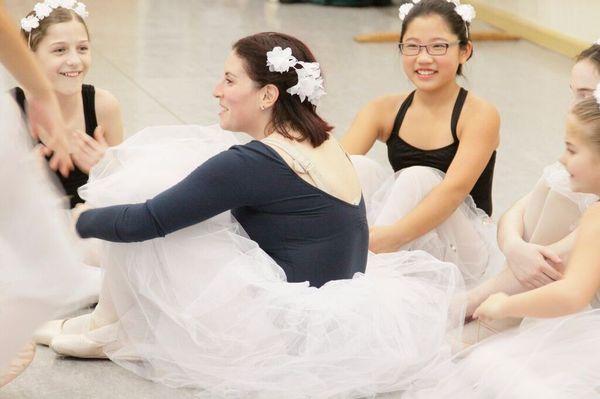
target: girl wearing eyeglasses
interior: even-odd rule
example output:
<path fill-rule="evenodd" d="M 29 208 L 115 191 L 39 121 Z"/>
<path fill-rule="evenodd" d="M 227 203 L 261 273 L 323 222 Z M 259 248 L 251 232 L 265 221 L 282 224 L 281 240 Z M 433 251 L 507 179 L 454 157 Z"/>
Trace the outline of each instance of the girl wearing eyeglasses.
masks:
<path fill-rule="evenodd" d="M 366 105 L 358 114 L 343 141 L 344 148 L 351 154 L 364 155 L 372 148 L 377 139 L 386 144 L 389 162 L 396 173 L 371 196 L 368 188 L 383 174 L 377 171 L 378 165 L 365 157 L 353 157 L 369 198 L 370 250 L 377 253 L 422 249 L 445 261 L 450 261 L 458 265 L 468 286 L 481 280 L 492 261 L 493 255 L 498 253 L 495 248 L 494 227 L 489 217 L 492 213 L 491 191 L 496 151 L 499 141 L 500 118 L 497 110 L 492 104 L 460 87 L 455 80 L 474 51 L 469 35 L 469 20 L 455 3 L 444 0 L 424 0 L 411 7 L 404 17 L 399 46 L 405 73 L 415 87 L 414 92 L 377 98 Z"/>

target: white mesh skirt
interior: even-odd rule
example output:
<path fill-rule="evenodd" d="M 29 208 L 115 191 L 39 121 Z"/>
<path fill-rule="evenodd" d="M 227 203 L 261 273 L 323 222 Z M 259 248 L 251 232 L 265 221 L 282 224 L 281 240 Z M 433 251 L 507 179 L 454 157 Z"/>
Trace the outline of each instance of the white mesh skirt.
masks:
<path fill-rule="evenodd" d="M 85 288 L 86 273 L 80 266 L 77 253 L 73 249 L 74 236 L 71 231 L 65 209 L 66 205 L 42 158 L 32 151 L 31 140 L 23 122 L 21 112 L 10 96 L 0 97 L 0 157 L 2 164 L 0 171 L 0 186 L 3 190 L 0 199 L 0 369 L 2 369 L 30 338 L 34 329 L 44 321 L 56 317 L 58 312 L 76 308 Z"/>
<path fill-rule="evenodd" d="M 496 242 L 496 225 L 486 213 L 477 207 L 469 195 L 452 215 L 441 224 L 426 234 L 401 247 L 401 250 L 423 250 L 441 260 L 455 263 L 459 268 L 468 287 L 474 286 L 500 271 L 504 260 Z M 373 226 L 391 225 L 414 209 L 431 190 L 442 182 L 445 173 L 433 168 L 418 166 L 410 167 L 394 173 L 365 156 L 351 156 L 363 188 L 367 207 L 369 224 Z"/>
<path fill-rule="evenodd" d="M 524 399 L 533 398 L 566 399 L 591 399 L 600 397 L 600 337 L 597 332 L 600 327 L 600 310 L 596 309 L 560 318 L 541 320 L 525 320 L 520 328 L 496 335 L 483 341 L 460 354 L 454 360 L 443 363 L 426 377 L 415 383 L 413 387 L 403 398 L 410 399 L 441 398 L 487 399 L 506 398 Z"/>
<path fill-rule="evenodd" d="M 141 243 L 125 244 L 105 243 L 102 253 L 102 263 L 106 270 L 105 283 L 117 313 L 118 322 L 90 332 L 89 338 L 104 343 L 107 355 L 118 364 L 144 377 L 175 387 L 192 387 L 208 397 L 250 397 L 289 398 L 362 397 L 406 388 L 421 371 L 449 358 L 451 349 L 447 332 L 453 330 L 458 337 L 464 314 L 463 281 L 456 266 L 438 260 L 422 251 L 370 256 L 366 273 L 347 280 L 332 281 L 317 289 L 305 283 L 286 283 L 284 271 L 246 235 L 228 211 L 206 221 L 161 238 Z M 180 180 L 208 158 L 235 143 L 234 137 L 216 127 L 172 126 L 145 129 L 109 152 L 101 164 L 94 168 L 90 183 L 81 193 L 89 203 L 96 206 L 143 201 Z"/>

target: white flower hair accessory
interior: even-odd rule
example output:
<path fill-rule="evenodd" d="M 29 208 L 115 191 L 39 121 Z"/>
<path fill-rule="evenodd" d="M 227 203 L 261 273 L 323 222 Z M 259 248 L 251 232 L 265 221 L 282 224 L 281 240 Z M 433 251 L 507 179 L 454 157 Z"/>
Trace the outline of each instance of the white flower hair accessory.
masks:
<path fill-rule="evenodd" d="M 456 5 L 455 10 L 461 17 L 465 22 L 470 23 L 471 23 L 474 18 L 476 17 L 476 13 L 475 9 L 472 5 L 466 4 L 460 4 Z"/>
<path fill-rule="evenodd" d="M 31 30 L 36 28 L 39 27 L 39 19 L 33 15 L 21 19 L 21 26 L 23 30 L 27 32 L 31 32 Z"/>
<path fill-rule="evenodd" d="M 407 3 L 405 3 L 400 6 L 398 12 L 399 10 L 399 18 L 402 22 L 403 21 L 412 9 L 414 7 L 415 3 L 411 2 Z"/>
<path fill-rule="evenodd" d="M 596 89 L 593 94 L 595 99 L 598 104 L 599 108 L 600 106 L 600 84 L 598 84 L 596 88 Z"/>
<path fill-rule="evenodd" d="M 73 11 L 83 18 L 85 19 L 86 18 L 89 16 L 89 12 L 87 10 L 86 5 L 80 2 L 78 2 L 76 6 L 73 9 Z"/>
<path fill-rule="evenodd" d="M 49 16 L 53 9 L 52 7 L 45 3 L 37 3 L 34 7 L 35 14 L 39 20 Z"/>
<path fill-rule="evenodd" d="M 69 9 L 73 9 L 75 6 L 77 2 L 76 0 L 60 0 L 59 2 L 59 6 L 63 8 Z"/>
<path fill-rule="evenodd" d="M 600 45 L 600 38 L 597 40 L 596 41 L 594 44 L 596 45 Z"/>
<path fill-rule="evenodd" d="M 315 106 L 318 104 L 318 100 L 326 93 L 323 84 L 323 79 L 321 76 L 320 65 L 316 62 L 308 62 L 298 61 L 292 54 L 292 50 L 288 47 L 284 49 L 278 46 L 271 51 L 267 52 L 267 64 L 270 72 L 276 72 L 283 73 L 288 72 L 291 68 L 296 71 L 298 78 L 298 83 L 285 91 L 291 95 L 298 95 L 302 103 L 307 99 Z M 298 64 L 302 68 L 297 68 Z"/>
<path fill-rule="evenodd" d="M 38 28 L 40 21 L 49 16 L 54 9 L 61 7 L 70 10 L 72 10 L 80 16 L 80 17 L 85 18 L 89 15 L 84 4 L 75 0 L 46 0 L 43 2 L 38 3 L 33 7 L 34 14 L 21 19 L 21 27 L 24 31 L 29 33 L 34 29 Z"/>
<path fill-rule="evenodd" d="M 461 4 L 459 0 L 446 0 L 446 1 L 455 5 L 455 12 L 466 22 L 470 23 L 476 16 L 476 11 L 472 5 L 465 4 Z M 402 4 L 399 8 L 399 19 L 403 21 L 412 9 L 416 4 L 420 3 L 421 0 L 411 0 L 413 1 Z"/>
<path fill-rule="evenodd" d="M 295 66 L 298 62 L 296 58 L 292 54 L 291 48 L 282 49 L 282 48 L 278 46 L 274 47 L 272 51 L 267 52 L 267 64 L 270 72 L 277 72 L 281 73 L 286 72 L 291 68 Z"/>
<path fill-rule="evenodd" d="M 317 62 L 303 62 L 301 61 L 297 63 L 303 67 L 300 69 L 295 69 L 298 76 L 298 83 L 287 90 L 288 93 L 292 95 L 298 95 L 302 103 L 306 99 L 314 105 L 317 105 L 319 98 L 325 94 L 326 94 L 323 85 L 323 78 L 321 77 L 320 66 Z"/>

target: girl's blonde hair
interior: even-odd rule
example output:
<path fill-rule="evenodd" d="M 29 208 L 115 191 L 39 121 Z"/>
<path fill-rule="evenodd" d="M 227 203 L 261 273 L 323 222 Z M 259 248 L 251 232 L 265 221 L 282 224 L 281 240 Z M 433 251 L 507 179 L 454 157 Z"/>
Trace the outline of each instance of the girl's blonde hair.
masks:
<path fill-rule="evenodd" d="M 600 103 L 593 95 L 591 98 L 583 100 L 574 105 L 571 111 L 572 115 L 576 117 L 577 121 L 582 124 L 585 128 L 582 133 L 588 141 L 592 144 L 599 155 L 600 155 Z"/>

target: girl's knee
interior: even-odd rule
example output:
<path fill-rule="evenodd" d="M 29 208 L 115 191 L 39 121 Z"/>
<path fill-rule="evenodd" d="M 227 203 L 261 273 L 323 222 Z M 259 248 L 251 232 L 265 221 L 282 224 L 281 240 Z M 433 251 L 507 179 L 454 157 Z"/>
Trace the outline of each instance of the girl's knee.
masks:
<path fill-rule="evenodd" d="M 394 185 L 398 188 L 406 190 L 409 189 L 417 189 L 425 194 L 443 181 L 444 173 L 430 167 L 418 166 L 414 166 L 402 170 L 397 174 Z"/>

